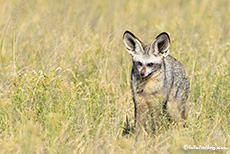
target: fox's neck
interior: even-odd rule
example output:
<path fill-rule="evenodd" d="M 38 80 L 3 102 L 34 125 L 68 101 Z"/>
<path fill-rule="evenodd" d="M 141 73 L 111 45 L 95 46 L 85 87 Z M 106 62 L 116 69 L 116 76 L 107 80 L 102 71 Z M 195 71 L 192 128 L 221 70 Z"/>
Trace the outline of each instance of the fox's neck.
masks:
<path fill-rule="evenodd" d="M 163 77 L 164 79 L 164 73 L 163 66 L 162 68 L 148 77 L 146 78 L 140 78 L 139 83 L 142 87 L 143 86 L 149 82 L 152 81 L 158 81 L 162 80 Z"/>

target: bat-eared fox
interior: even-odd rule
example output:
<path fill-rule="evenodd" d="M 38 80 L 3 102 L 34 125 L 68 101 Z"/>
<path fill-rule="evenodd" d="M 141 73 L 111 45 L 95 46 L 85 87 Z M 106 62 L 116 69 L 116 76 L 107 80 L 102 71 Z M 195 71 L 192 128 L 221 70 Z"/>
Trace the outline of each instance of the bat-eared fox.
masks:
<path fill-rule="evenodd" d="M 169 35 L 165 32 L 161 33 L 149 44 L 144 43 L 133 34 L 126 30 L 123 36 L 123 40 L 128 52 L 132 57 L 133 65 L 131 73 L 131 86 L 135 112 L 135 122 L 134 126 L 138 134 L 144 129 L 148 134 L 155 131 L 159 126 L 162 122 L 161 116 L 170 117 L 171 120 L 176 123 L 182 120 L 182 121 L 186 119 L 186 101 L 188 97 L 189 85 L 186 75 L 186 72 L 182 64 L 173 57 L 169 55 L 170 47 L 170 39 Z"/>

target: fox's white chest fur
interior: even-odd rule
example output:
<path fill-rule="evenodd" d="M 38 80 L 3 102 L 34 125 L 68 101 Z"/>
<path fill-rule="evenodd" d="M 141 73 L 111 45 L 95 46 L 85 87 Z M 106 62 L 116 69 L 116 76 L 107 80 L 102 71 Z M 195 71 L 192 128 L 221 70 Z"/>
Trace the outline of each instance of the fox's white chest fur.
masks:
<path fill-rule="evenodd" d="M 161 94 L 163 95 L 164 80 L 161 80 L 165 77 L 164 76 L 162 72 L 164 70 L 160 69 L 162 70 L 158 70 L 160 71 L 156 73 L 158 75 L 154 75 L 152 76 L 148 79 L 144 81 L 140 81 L 139 84 L 140 88 L 143 94 L 144 92 L 145 94 L 146 95 L 152 95 L 152 96 Z"/>
<path fill-rule="evenodd" d="M 160 79 L 162 75 L 157 76 L 159 77 L 153 77 L 148 80 L 147 81 L 145 84 L 145 86 L 143 88 L 143 92 L 147 94 L 148 95 L 158 95 L 162 93 L 163 91 L 162 92 L 163 88 L 163 84 L 164 84 L 162 79 Z"/>
<path fill-rule="evenodd" d="M 137 96 L 138 100 L 143 101 L 151 106 L 157 106 L 163 101 L 164 97 L 164 81 L 162 80 L 163 76 L 163 73 L 161 73 L 157 76 L 154 76 L 148 79 L 149 80 L 142 81 L 142 83 L 140 83 L 138 87 L 140 88 L 139 91 L 138 93 L 137 91 Z"/>

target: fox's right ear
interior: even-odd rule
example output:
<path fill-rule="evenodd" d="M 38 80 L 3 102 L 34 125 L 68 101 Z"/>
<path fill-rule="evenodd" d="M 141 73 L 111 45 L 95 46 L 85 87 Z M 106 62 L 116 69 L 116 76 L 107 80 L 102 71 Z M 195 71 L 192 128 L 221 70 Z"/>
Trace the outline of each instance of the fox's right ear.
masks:
<path fill-rule="evenodd" d="M 129 54 L 133 56 L 137 54 L 143 53 L 143 49 L 142 45 L 143 43 L 134 35 L 130 32 L 129 31 L 125 31 L 125 33 L 123 35 L 123 40 L 125 45 L 127 49 Z"/>

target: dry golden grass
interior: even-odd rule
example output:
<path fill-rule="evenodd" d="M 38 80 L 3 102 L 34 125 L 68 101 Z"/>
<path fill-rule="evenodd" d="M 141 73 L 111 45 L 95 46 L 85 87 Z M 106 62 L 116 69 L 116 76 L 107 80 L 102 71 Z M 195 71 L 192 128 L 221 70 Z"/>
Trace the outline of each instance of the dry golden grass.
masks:
<path fill-rule="evenodd" d="M 230 42 L 230 1 L 226 0 L 212 1 L 205 0 L 197 1 L 170 0 L 156 1 L 107 0 L 103 1 L 97 0 L 61 0 L 57 1 L 53 0 L 16 0 L 6 1 L 0 0 L 0 7 L 0 90 L 0 153 L 202 153 L 206 152 L 221 153 L 230 153 L 230 147 Z M 133 135 L 122 136 L 127 114 L 129 121 L 133 126 L 133 104 L 130 89 L 130 74 L 132 62 L 123 44 L 122 35 L 125 30 L 130 30 L 145 42 L 153 40 L 156 35 L 163 31 L 167 31 L 170 35 L 172 42 L 170 54 L 183 63 L 189 75 L 190 88 L 189 104 L 190 110 L 186 128 L 175 127 L 164 128 L 152 138 L 148 137 L 137 143 Z M 183 145 L 200 146 L 227 147 L 227 150 L 184 150 Z"/>

